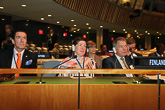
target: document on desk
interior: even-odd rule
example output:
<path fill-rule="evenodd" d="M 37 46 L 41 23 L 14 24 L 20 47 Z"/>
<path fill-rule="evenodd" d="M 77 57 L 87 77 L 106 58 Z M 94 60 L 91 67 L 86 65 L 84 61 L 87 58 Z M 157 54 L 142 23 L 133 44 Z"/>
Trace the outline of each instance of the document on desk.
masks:
<path fill-rule="evenodd" d="M 158 75 L 144 75 L 144 78 L 151 79 L 156 79 L 157 80 Z M 161 80 L 164 80 L 165 82 L 165 76 L 161 76 Z"/>

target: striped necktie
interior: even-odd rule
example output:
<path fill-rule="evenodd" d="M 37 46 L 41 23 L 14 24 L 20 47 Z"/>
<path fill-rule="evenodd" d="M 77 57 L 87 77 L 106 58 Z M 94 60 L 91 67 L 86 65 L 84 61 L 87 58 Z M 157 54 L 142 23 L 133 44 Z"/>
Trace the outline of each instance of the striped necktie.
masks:
<path fill-rule="evenodd" d="M 21 67 L 21 53 L 17 53 L 16 55 L 18 56 L 16 65 L 17 67 L 15 68 L 20 69 Z M 19 77 L 19 73 L 17 73 L 16 72 L 15 77 Z"/>
<path fill-rule="evenodd" d="M 121 59 L 123 62 L 126 68 L 129 69 L 129 68 L 124 59 L 125 58 L 121 58 Z"/>

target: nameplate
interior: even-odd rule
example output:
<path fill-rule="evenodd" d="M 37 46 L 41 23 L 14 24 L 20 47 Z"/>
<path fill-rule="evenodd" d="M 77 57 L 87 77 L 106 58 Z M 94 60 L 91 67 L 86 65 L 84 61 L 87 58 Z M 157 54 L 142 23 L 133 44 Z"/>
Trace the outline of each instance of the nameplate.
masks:
<path fill-rule="evenodd" d="M 38 59 L 51 59 L 51 54 L 38 54 Z"/>
<path fill-rule="evenodd" d="M 165 69 L 165 57 L 134 57 L 134 68 L 137 69 Z"/>

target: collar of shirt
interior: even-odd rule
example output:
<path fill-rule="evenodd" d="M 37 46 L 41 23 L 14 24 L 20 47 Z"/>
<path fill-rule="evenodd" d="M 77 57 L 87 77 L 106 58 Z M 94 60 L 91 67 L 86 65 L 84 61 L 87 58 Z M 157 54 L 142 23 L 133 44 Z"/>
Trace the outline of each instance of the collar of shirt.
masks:
<path fill-rule="evenodd" d="M 25 49 L 21 52 L 18 52 L 14 47 L 13 52 L 13 56 L 12 61 L 11 68 L 14 68 L 15 70 L 16 66 L 15 62 L 18 62 L 17 61 L 18 56 L 15 54 L 20 53 L 21 53 L 21 62 L 22 60 L 22 59 Z M 15 57 L 15 61 L 14 60 Z"/>
<path fill-rule="evenodd" d="M 132 57 L 136 57 L 138 56 L 134 53 L 132 53 L 131 58 L 132 59 L 134 58 Z"/>
<path fill-rule="evenodd" d="M 127 69 L 124 63 L 121 59 L 121 57 L 119 57 L 119 56 L 115 54 L 118 60 L 121 65 L 121 66 L 123 69 Z M 133 77 L 133 75 L 131 74 L 126 74 L 126 77 Z M 125 61 L 125 57 L 123 57 L 124 59 Z"/>
<path fill-rule="evenodd" d="M 115 54 L 115 55 L 117 58 L 120 64 L 123 69 L 127 69 L 126 68 L 123 61 L 122 61 L 120 56 L 119 58 L 119 56 Z M 124 59 L 125 61 L 125 57 L 123 57 Z"/>
<path fill-rule="evenodd" d="M 14 47 L 14 57 L 17 59 L 19 57 L 15 54 L 20 53 L 21 53 L 21 60 L 22 62 L 22 57 L 25 50 L 25 48 L 22 52 L 18 52 Z M 17 61 L 18 60 L 16 60 L 16 61 Z"/>
<path fill-rule="evenodd" d="M 159 57 L 163 56 L 163 53 L 161 56 L 160 54 L 156 52 L 156 55 Z"/>
<path fill-rule="evenodd" d="M 121 57 L 119 57 L 116 53 L 115 55 L 119 61 L 123 61 L 121 59 Z M 124 59 L 125 61 L 125 57 L 123 57 Z"/>

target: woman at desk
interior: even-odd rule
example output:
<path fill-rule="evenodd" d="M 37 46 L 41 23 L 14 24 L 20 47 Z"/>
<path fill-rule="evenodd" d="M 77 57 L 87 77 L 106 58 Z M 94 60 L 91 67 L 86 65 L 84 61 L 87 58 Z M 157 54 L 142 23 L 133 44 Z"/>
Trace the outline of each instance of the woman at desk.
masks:
<path fill-rule="evenodd" d="M 86 51 L 86 41 L 83 39 L 79 37 L 78 37 L 74 39 L 72 49 L 73 53 L 72 57 L 68 57 L 64 59 L 61 63 L 65 62 L 64 64 L 60 65 L 59 69 L 60 68 L 69 68 L 67 69 L 71 68 L 84 69 L 95 69 L 95 62 L 92 58 L 86 57 L 84 56 Z M 62 76 L 77 76 L 77 74 L 59 74 Z M 93 78 L 94 74 L 82 74 L 79 76 L 92 76 Z M 68 60 L 70 61 L 67 61 Z"/>
<path fill-rule="evenodd" d="M 87 44 L 87 50 L 88 48 L 87 56 L 90 58 L 94 59 L 96 63 L 96 67 L 97 69 L 101 69 L 102 67 L 102 62 L 103 58 L 100 56 L 96 55 L 96 43 L 93 41 L 88 41 Z"/>

